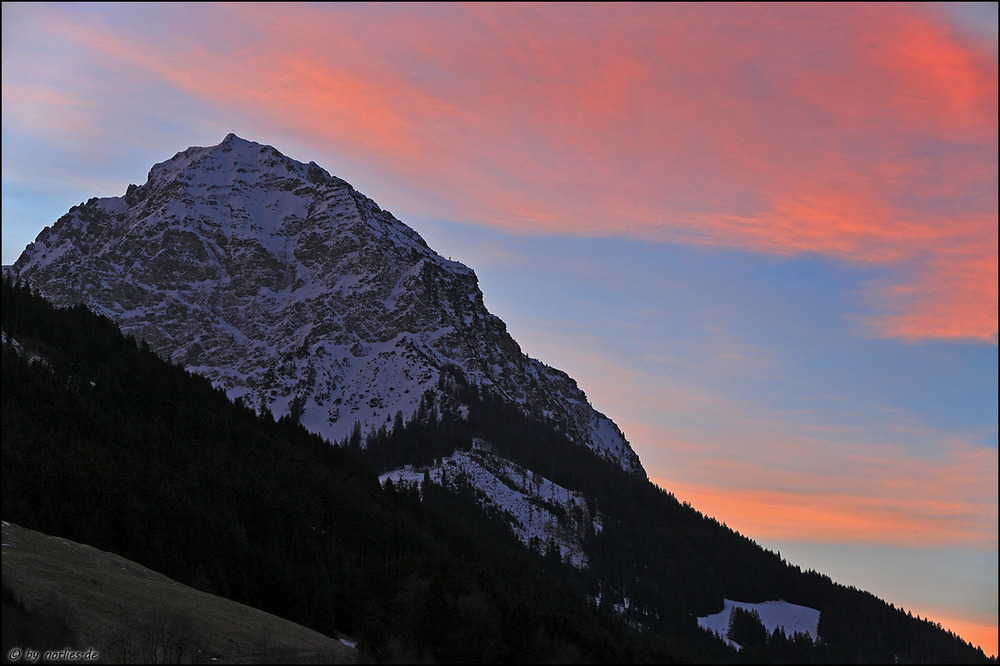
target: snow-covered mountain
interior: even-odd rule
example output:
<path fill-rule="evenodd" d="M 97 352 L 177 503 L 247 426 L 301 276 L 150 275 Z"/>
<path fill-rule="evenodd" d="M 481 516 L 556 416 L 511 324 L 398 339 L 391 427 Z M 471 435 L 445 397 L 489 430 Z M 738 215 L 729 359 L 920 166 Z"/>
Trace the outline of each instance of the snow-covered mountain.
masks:
<path fill-rule="evenodd" d="M 473 270 L 439 256 L 415 232 L 351 186 L 312 162 L 306 164 L 287 158 L 276 149 L 229 135 L 217 146 L 191 148 L 152 168 L 144 185 L 130 185 L 123 197 L 94 198 L 73 208 L 40 234 L 9 269 L 59 306 L 83 303 L 114 320 L 124 332 L 146 341 L 159 355 L 210 378 L 230 395 L 280 416 L 291 412 L 310 430 L 336 442 L 346 438 L 357 422 L 367 432 L 392 422 L 397 412 L 412 419 L 425 392 L 435 390 L 443 367 L 456 364 L 470 381 L 501 396 L 631 473 L 645 476 L 638 458 L 615 423 L 593 408 L 572 377 L 524 355 L 499 318 L 487 311 Z"/>

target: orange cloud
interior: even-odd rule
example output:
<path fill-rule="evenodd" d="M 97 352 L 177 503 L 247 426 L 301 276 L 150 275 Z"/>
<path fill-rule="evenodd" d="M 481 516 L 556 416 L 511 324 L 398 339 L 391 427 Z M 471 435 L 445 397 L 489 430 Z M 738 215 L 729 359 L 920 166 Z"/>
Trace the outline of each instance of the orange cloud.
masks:
<path fill-rule="evenodd" d="M 836 412 L 836 396 L 818 397 L 817 407 L 806 409 L 774 409 L 764 401 L 735 397 L 705 377 L 725 376 L 727 385 L 739 385 L 748 376 L 766 383 L 783 371 L 765 350 L 732 343 L 724 337 L 703 341 L 697 368 L 686 367 L 684 356 L 631 361 L 582 329 L 532 324 L 530 338 L 537 347 L 526 351 L 571 372 L 596 408 L 613 416 L 659 485 L 744 534 L 763 539 L 879 544 L 923 548 L 946 545 L 995 549 L 997 542 L 997 450 L 981 444 L 996 433 L 930 428 L 906 413 L 894 410 Z"/>
<path fill-rule="evenodd" d="M 728 442 L 688 442 L 669 437 L 668 427 L 646 426 L 635 431 L 638 437 L 669 442 L 669 452 L 685 475 L 659 478 L 657 484 L 740 532 L 763 539 L 807 541 L 817 543 L 868 543 L 920 548 L 948 545 L 981 548 L 997 548 L 997 452 L 954 436 L 927 430 L 872 424 L 865 426 L 861 439 L 847 427 L 807 427 L 804 431 L 792 422 L 767 421 L 756 424 L 744 418 L 735 426 L 743 435 Z M 658 455 L 655 447 L 647 450 L 647 463 Z M 709 445 L 715 454 L 707 458 L 700 452 Z M 932 456 L 917 452 L 923 446 L 935 452 Z M 627 424 L 623 427 L 627 435 L 635 429 Z M 671 467 L 659 463 L 660 474 Z"/>
<path fill-rule="evenodd" d="M 868 332 L 903 339 L 997 339 L 997 63 L 994 55 L 957 35 L 927 8 L 910 5 L 573 5 L 499 5 L 443 6 L 211 6 L 199 8 L 201 23 L 222 36 L 213 42 L 178 25 L 163 25 L 166 43 L 150 44 L 144 37 L 66 24 L 64 35 L 244 119 L 255 127 L 328 151 L 402 183 L 400 198 L 412 213 L 453 218 L 525 233 L 608 234 L 780 254 L 816 253 L 850 263 L 891 268 L 895 282 L 871 286 L 873 314 L 859 319 Z"/>
<path fill-rule="evenodd" d="M 921 500 L 908 493 L 893 497 L 869 497 L 840 493 L 814 493 L 699 485 L 673 480 L 653 480 L 682 500 L 690 502 L 703 513 L 714 517 L 740 532 L 764 540 L 796 540 L 820 543 L 876 543 L 917 547 L 970 542 L 980 546 L 996 545 L 995 533 L 983 532 L 986 516 L 982 516 L 982 508 L 971 501 L 957 501 L 939 497 Z"/>
<path fill-rule="evenodd" d="M 911 611 L 931 621 L 940 623 L 946 629 L 958 635 L 964 640 L 976 647 L 981 647 L 987 656 L 998 656 L 998 627 L 996 623 L 992 624 L 942 613 L 932 608 L 930 609 L 915 609 Z"/>

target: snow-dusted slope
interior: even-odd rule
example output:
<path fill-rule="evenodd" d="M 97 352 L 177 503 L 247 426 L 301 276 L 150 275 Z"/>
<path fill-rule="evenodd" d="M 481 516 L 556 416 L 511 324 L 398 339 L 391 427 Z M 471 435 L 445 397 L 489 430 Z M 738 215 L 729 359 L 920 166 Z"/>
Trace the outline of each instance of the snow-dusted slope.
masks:
<path fill-rule="evenodd" d="M 276 416 L 294 412 L 307 428 L 334 441 L 344 439 L 357 421 L 368 431 L 392 420 L 398 410 L 407 418 L 415 412 L 424 391 L 435 388 L 442 366 L 455 363 L 469 380 L 494 391 L 631 472 L 644 475 L 640 462 L 616 425 L 594 409 L 571 377 L 523 354 L 501 320 L 486 310 L 473 270 L 435 254 L 415 232 L 345 182 L 316 165 L 289 159 L 273 148 L 230 135 L 218 146 L 191 148 L 152 168 L 144 186 L 130 186 L 123 197 L 94 199 L 73 208 L 29 245 L 10 269 L 60 306 L 81 302 L 116 321 L 124 331 L 148 342 L 161 356 L 207 376 L 230 395 L 270 409 Z"/>
<path fill-rule="evenodd" d="M 30 364 L 39 363 L 45 366 L 49 366 L 49 360 L 38 354 L 27 350 L 22 346 L 18 340 L 8 336 L 5 330 L 0 335 L 0 341 L 5 346 L 10 345 L 14 352 L 26 359 Z"/>
<path fill-rule="evenodd" d="M 459 451 L 432 466 L 411 466 L 384 474 L 379 478 L 383 485 L 390 479 L 393 483 L 421 487 L 425 480 L 446 487 L 466 486 L 482 493 L 475 493 L 486 513 L 501 517 L 523 544 L 545 553 L 554 547 L 558 549 L 560 559 L 578 568 L 589 566 L 582 539 L 589 531 L 600 532 L 603 527 L 599 515 L 593 516 L 582 494 L 568 490 L 533 472 L 492 453 L 485 442 L 476 441 L 470 451 Z"/>

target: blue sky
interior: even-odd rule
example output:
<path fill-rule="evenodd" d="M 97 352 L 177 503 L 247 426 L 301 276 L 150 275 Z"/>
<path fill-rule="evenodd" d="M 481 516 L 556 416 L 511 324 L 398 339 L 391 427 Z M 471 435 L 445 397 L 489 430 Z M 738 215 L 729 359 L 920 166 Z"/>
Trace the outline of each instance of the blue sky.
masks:
<path fill-rule="evenodd" d="M 43 227 L 91 196 L 119 196 L 153 165 L 192 145 L 216 145 L 231 131 L 344 178 L 421 233 L 433 248 L 476 269 L 488 308 L 503 319 L 525 352 L 573 375 L 596 407 L 620 424 L 654 482 L 800 565 L 817 569 L 944 624 L 995 655 L 997 646 L 997 4 L 689 5 L 166 4 L 162 5 L 3 3 L 3 263 L 10 264 Z"/>

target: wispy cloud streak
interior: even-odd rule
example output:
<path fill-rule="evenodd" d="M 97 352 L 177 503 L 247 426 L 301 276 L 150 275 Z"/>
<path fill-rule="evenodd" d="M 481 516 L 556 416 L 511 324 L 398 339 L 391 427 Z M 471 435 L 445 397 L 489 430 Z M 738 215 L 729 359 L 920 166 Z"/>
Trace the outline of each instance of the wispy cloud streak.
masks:
<path fill-rule="evenodd" d="M 201 101 L 233 111 L 233 115 L 371 165 L 408 185 L 407 201 L 414 211 L 530 233 L 614 235 L 782 254 L 815 253 L 853 264 L 888 266 L 893 278 L 873 287 L 860 323 L 866 333 L 908 340 L 957 339 L 997 340 L 997 63 L 988 48 L 960 37 L 926 8 L 908 5 L 578 5 L 496 5 L 414 7 L 267 5 L 210 6 L 194 9 L 201 30 L 190 30 L 192 16 L 168 17 L 158 27 L 161 41 L 151 43 L 140 30 L 56 20 L 49 29 L 141 78 L 154 76 Z M 11 82 L 10 92 L 20 99 L 38 99 L 44 91 Z M 78 100 L 53 101 L 56 109 L 87 103 L 87 90 L 77 88 Z"/>

